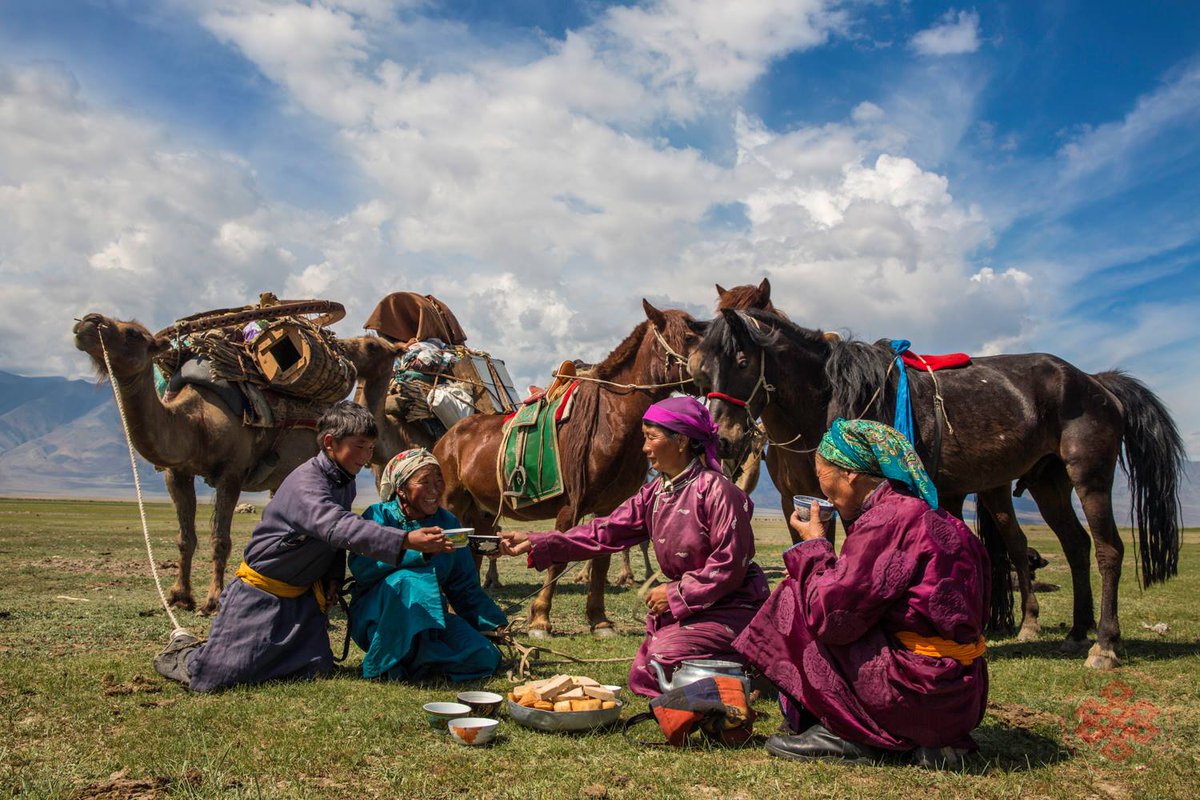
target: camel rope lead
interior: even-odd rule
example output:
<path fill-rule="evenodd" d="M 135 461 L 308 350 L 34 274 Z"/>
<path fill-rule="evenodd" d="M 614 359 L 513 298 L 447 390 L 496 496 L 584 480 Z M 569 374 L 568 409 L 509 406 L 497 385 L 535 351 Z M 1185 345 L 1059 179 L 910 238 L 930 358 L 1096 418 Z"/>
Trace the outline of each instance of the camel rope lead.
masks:
<path fill-rule="evenodd" d="M 136 457 L 132 443 L 122 398 L 118 389 L 102 331 L 98 336 L 105 365 L 113 391 L 129 454 L 144 539 L 154 584 L 166 613 L 173 627 L 172 637 L 181 632 L 187 632 L 180 625 L 171 608 L 162 587 L 153 553 L 144 504 L 139 475 L 136 468 Z"/>

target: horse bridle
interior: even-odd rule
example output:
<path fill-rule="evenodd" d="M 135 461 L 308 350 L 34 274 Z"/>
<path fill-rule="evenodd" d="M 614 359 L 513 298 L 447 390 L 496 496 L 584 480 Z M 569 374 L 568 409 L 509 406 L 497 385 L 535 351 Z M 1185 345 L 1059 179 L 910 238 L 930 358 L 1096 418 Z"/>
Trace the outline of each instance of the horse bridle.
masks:
<path fill-rule="evenodd" d="M 759 415 L 764 412 L 769 404 L 776 389 L 774 385 L 768 382 L 765 377 L 765 369 L 766 355 L 764 350 L 760 355 L 760 369 L 758 379 L 747 398 L 743 400 L 722 392 L 713 391 L 706 394 L 706 399 L 717 399 L 741 408 L 746 412 L 749 427 L 755 436 L 763 437 L 768 445 L 797 453 L 815 452 L 815 448 L 799 450 L 788 446 L 802 438 L 802 432 L 785 442 L 776 442 L 771 439 L 764 425 L 754 415 L 750 407 L 761 388 L 764 393 L 765 399 L 763 408 Z M 746 355 L 739 349 L 735 358 L 739 363 L 744 365 Z"/>
<path fill-rule="evenodd" d="M 681 381 L 681 385 L 693 380 L 687 358 L 675 351 L 666 340 L 655 323 L 651 322 L 651 328 L 656 340 L 664 351 L 664 375 L 669 378 L 669 372 L 673 360 L 679 364 L 681 376 L 686 375 L 687 381 Z"/>

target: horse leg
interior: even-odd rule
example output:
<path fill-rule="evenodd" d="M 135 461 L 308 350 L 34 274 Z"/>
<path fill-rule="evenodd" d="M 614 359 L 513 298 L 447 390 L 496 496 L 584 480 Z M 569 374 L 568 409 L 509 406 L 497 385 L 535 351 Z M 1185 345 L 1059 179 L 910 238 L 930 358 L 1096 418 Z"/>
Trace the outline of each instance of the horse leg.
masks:
<path fill-rule="evenodd" d="M 196 497 L 193 475 L 170 469 L 164 471 L 164 481 L 175 508 L 179 528 L 176 541 L 179 552 L 179 563 L 177 575 L 168 597 L 170 605 L 189 610 L 194 610 L 195 604 L 191 581 L 192 563 L 197 544 L 195 524 L 196 510 Z"/>
<path fill-rule="evenodd" d="M 586 615 L 592 632 L 596 637 L 605 638 L 615 636 L 617 632 L 611 621 L 607 618 L 605 608 L 605 595 L 608 571 L 610 566 L 611 556 L 606 554 L 592 559 L 592 569 L 586 604 Z"/>
<path fill-rule="evenodd" d="M 784 517 L 784 524 L 791 538 L 793 546 L 801 541 L 799 535 L 791 526 L 789 522 L 795 508 L 792 496 L 786 491 L 781 491 L 781 507 Z"/>
<path fill-rule="evenodd" d="M 231 528 L 234 509 L 240 495 L 241 485 L 239 481 L 231 480 L 222 480 L 217 483 L 212 521 L 211 546 L 213 572 L 206 599 L 199 612 L 206 615 L 216 613 L 219 605 L 219 598 L 224 585 L 224 574 L 231 548 Z"/>
<path fill-rule="evenodd" d="M 550 618 L 554 589 L 554 584 L 565 569 L 565 565 L 553 564 L 546 571 L 542 590 L 538 593 L 530 605 L 528 616 L 528 633 L 532 639 L 544 639 L 550 637 L 552 629 Z"/>
<path fill-rule="evenodd" d="M 590 584 L 592 571 L 592 563 L 589 561 L 584 563 L 584 565 L 574 579 L 574 583 L 585 584 Z"/>
<path fill-rule="evenodd" d="M 1091 542 L 1089 535 L 1079 521 L 1071 501 L 1072 486 L 1063 464 L 1056 460 L 1053 466 L 1048 467 L 1034 480 L 1027 481 L 1028 488 L 1042 515 L 1059 540 L 1071 571 L 1073 598 L 1072 626 L 1064 642 L 1063 650 L 1069 652 L 1077 651 L 1087 644 L 1089 633 L 1095 626 L 1090 564 Z"/>
<path fill-rule="evenodd" d="M 647 581 L 651 578 L 655 571 L 651 563 L 649 555 L 649 541 L 642 543 L 640 546 L 643 558 L 644 566 L 644 580 Z"/>
<path fill-rule="evenodd" d="M 1089 651 L 1085 666 L 1097 669 L 1111 669 L 1118 665 L 1116 648 L 1120 640 L 1118 612 L 1118 593 L 1124 548 L 1113 516 L 1111 491 L 1115 468 L 1117 448 L 1111 448 L 1112 458 L 1106 459 L 1093 438 L 1085 442 L 1071 443 L 1078 457 L 1064 456 L 1067 473 L 1078 496 L 1094 542 L 1096 561 L 1101 580 L 1100 614 L 1096 642 Z"/>
<path fill-rule="evenodd" d="M 631 566 L 631 558 L 630 553 L 631 549 L 622 550 L 622 567 L 615 581 L 615 585 L 622 587 L 630 587 L 634 585 L 635 581 Z"/>
<path fill-rule="evenodd" d="M 1016 640 L 1024 642 L 1037 640 L 1039 634 L 1039 604 L 1033 591 L 1028 559 L 1028 544 L 1026 536 L 1016 520 L 1009 483 L 977 494 L 979 502 L 986 507 L 998 529 L 1010 562 L 1016 574 L 1021 601 L 1021 622 Z"/>

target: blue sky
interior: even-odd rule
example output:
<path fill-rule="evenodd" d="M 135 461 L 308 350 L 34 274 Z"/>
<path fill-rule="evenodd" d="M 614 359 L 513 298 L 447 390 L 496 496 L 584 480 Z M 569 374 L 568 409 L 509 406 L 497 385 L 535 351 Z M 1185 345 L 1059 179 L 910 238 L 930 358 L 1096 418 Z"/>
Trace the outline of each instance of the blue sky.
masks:
<path fill-rule="evenodd" d="M 200 309 L 247 302 L 263 289 L 334 297 L 350 307 L 348 331 L 387 290 L 436 291 L 458 311 L 476 343 L 508 358 L 519 380 L 535 380 L 562 356 L 600 357 L 638 321 L 642 296 L 707 314 L 713 287 L 771 278 L 779 305 L 812 326 L 910 338 L 924 351 L 1055 351 L 1091 372 L 1120 365 L 1143 378 L 1171 404 L 1194 457 L 1200 454 L 1200 388 L 1196 309 L 1200 287 L 1200 10 L 1192 3 L 911 3 L 677 0 L 643 3 L 200 0 L 8 1 L 0 7 L 0 266 L 6 290 L 0 333 L 0 368 L 27 374 L 82 374 L 86 369 L 66 336 L 70 318 L 90 309 L 145 319 L 153 328 Z M 52 321 L 51 332 L 33 332 L 29 317 Z"/>

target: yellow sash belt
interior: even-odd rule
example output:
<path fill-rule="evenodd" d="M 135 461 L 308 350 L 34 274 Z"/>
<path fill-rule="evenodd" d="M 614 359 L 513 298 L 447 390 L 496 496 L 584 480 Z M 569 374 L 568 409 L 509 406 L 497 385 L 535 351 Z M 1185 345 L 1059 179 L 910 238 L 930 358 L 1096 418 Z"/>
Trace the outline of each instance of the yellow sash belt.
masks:
<path fill-rule="evenodd" d="M 319 581 L 307 586 L 298 586 L 264 576 L 249 566 L 246 562 L 242 562 L 235 573 L 236 577 L 247 584 L 280 598 L 298 598 L 311 589 L 315 596 L 322 613 L 327 613 L 328 608 L 323 587 Z"/>
<path fill-rule="evenodd" d="M 974 660 L 983 656 L 986 651 L 986 643 L 981 635 L 974 643 L 962 644 L 946 639 L 934 636 L 925 636 L 909 631 L 900 631 L 895 634 L 896 638 L 905 649 L 924 656 L 939 658 L 947 657 L 955 659 L 965 666 L 969 666 Z"/>

